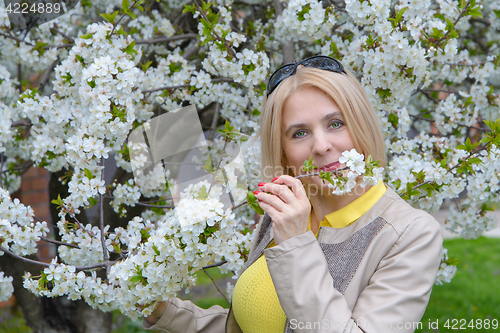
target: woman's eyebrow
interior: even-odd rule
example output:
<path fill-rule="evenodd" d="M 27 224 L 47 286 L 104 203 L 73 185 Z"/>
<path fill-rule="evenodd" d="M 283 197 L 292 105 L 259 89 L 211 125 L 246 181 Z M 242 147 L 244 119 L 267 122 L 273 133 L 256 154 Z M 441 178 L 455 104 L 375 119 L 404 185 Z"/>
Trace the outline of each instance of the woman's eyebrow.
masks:
<path fill-rule="evenodd" d="M 331 113 L 330 113 L 322 117 L 321 121 L 326 121 L 334 117 L 343 117 L 342 113 L 338 111 L 336 111 Z M 292 129 L 296 128 L 300 128 L 307 127 L 308 124 L 306 123 L 296 123 L 298 124 L 293 124 L 288 127 L 285 132 L 285 135 L 289 135 L 288 134 Z"/>

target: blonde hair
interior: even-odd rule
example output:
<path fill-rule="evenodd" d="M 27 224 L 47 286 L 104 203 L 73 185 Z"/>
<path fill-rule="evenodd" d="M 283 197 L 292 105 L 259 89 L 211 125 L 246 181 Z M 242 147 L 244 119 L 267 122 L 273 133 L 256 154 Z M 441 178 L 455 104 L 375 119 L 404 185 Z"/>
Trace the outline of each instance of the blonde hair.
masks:
<path fill-rule="evenodd" d="M 264 100 L 260 123 L 260 131 L 263 179 L 268 182 L 273 178 L 285 174 L 291 174 L 286 167 L 286 161 L 282 147 L 282 111 L 284 103 L 289 96 L 298 90 L 313 87 L 319 89 L 328 95 L 337 105 L 342 113 L 351 138 L 357 151 L 380 161 L 380 166 L 386 166 L 386 154 L 384 142 L 378 119 L 371 104 L 358 80 L 351 73 L 346 70 L 347 75 L 300 65 L 295 74 L 282 81 L 268 98 Z"/>

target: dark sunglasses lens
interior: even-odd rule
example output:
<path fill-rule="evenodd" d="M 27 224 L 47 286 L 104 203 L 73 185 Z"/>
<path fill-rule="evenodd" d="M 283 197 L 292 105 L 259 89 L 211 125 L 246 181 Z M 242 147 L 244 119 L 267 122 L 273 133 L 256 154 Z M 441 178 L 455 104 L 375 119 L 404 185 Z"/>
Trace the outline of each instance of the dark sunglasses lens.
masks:
<path fill-rule="evenodd" d="M 294 70 L 296 65 L 294 64 L 290 64 L 284 66 L 280 68 L 273 74 L 269 80 L 268 84 L 268 88 L 267 95 L 269 96 L 280 83 L 285 79 L 289 77 Z"/>
<path fill-rule="evenodd" d="M 342 65 L 336 60 L 332 58 L 326 57 L 315 57 L 304 60 L 303 64 L 306 66 L 312 67 L 320 69 L 333 71 L 338 72 L 343 72 L 344 70 Z"/>
<path fill-rule="evenodd" d="M 271 77 L 268 82 L 267 89 L 267 97 L 271 94 L 281 82 L 293 74 L 298 65 L 301 65 L 314 68 L 331 71 L 339 73 L 345 73 L 344 69 L 341 63 L 335 59 L 325 56 L 313 56 L 297 63 L 285 65 L 278 69 L 274 73 Z"/>

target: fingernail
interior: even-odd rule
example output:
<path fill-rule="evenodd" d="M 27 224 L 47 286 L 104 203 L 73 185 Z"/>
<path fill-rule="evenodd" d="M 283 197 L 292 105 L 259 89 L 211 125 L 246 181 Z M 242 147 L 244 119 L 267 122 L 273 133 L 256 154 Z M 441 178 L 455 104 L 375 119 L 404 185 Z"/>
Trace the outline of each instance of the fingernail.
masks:
<path fill-rule="evenodd" d="M 258 184 L 258 187 L 264 186 L 266 183 L 262 182 Z"/>
<path fill-rule="evenodd" d="M 257 190 L 253 192 L 255 196 L 256 195 L 260 193 L 261 192 Z"/>
<path fill-rule="evenodd" d="M 273 179 L 272 182 L 273 182 L 279 178 L 280 177 L 277 177 Z"/>

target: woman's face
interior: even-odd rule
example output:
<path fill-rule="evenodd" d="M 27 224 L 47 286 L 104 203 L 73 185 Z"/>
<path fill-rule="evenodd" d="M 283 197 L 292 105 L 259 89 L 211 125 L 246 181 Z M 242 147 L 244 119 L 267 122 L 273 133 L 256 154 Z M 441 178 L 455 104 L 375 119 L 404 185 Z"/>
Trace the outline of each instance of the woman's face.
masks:
<path fill-rule="evenodd" d="M 325 171 L 332 171 L 343 166 L 338 161 L 344 151 L 353 149 L 354 146 L 343 116 L 335 102 L 324 92 L 316 88 L 305 88 L 295 92 L 286 99 L 283 107 L 282 120 L 282 144 L 288 167 L 292 168 L 294 175 L 299 175 L 304 162 L 312 156 L 314 165 Z M 302 179 L 303 183 L 322 187 L 326 186 L 319 177 L 307 177 Z"/>

